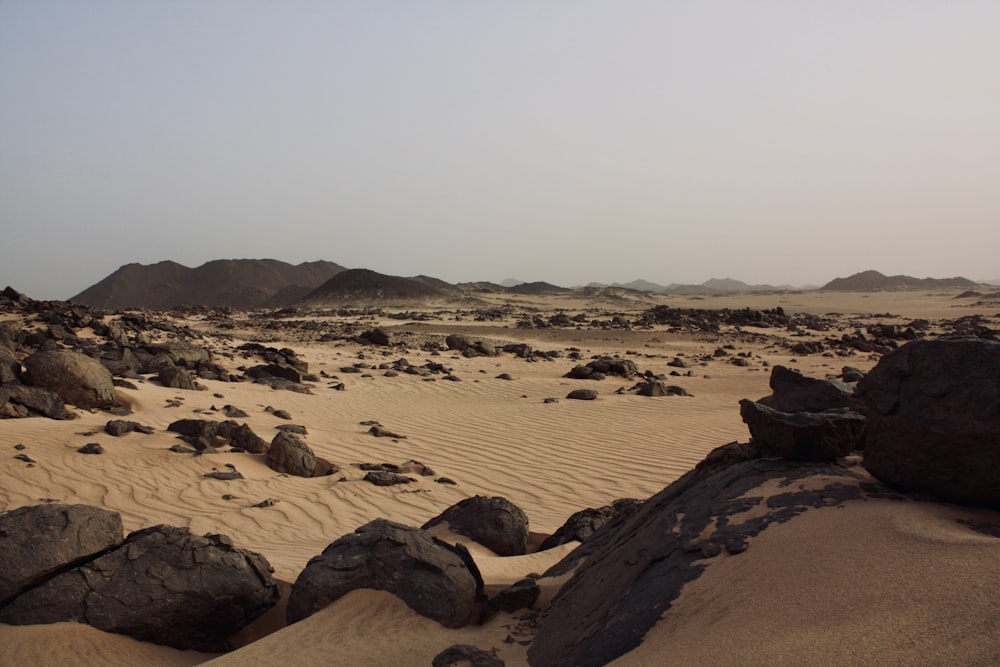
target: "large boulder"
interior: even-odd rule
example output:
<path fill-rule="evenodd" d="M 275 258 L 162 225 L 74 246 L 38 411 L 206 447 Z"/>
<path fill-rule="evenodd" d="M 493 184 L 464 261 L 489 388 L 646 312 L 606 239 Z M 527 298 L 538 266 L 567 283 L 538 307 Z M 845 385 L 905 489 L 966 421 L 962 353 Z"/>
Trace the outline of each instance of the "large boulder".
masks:
<path fill-rule="evenodd" d="M 822 412 L 796 412 L 792 413 L 775 410 L 761 403 L 743 399 L 740 403 L 740 414 L 750 431 L 753 443 L 761 448 L 764 455 L 799 461 L 828 461 L 845 456 L 861 446 L 866 421 L 864 415 L 848 409 L 829 410 Z"/>
<path fill-rule="evenodd" d="M 1000 508 L 1000 370 L 1000 342 L 978 339 L 920 340 L 911 342 L 885 356 L 858 384 L 857 395 L 868 407 L 868 427 L 866 431 L 864 465 L 875 477 L 892 486 L 931 493 L 948 500 Z"/>
<path fill-rule="evenodd" d="M 303 477 L 316 477 L 330 474 L 336 471 L 337 467 L 331 463 L 315 455 L 312 450 L 299 436 L 287 431 L 278 431 L 268 448 L 266 461 L 268 466 L 278 472 Z"/>
<path fill-rule="evenodd" d="M 853 388 L 838 380 L 826 380 L 809 377 L 780 365 L 773 366 L 770 381 L 772 396 L 759 402 L 775 410 L 788 413 L 805 412 L 823 412 L 828 410 L 857 407 L 853 397 Z"/>
<path fill-rule="evenodd" d="M 28 416 L 33 413 L 37 413 L 53 419 L 62 420 L 75 418 L 75 414 L 66 409 L 63 399 L 53 391 L 39 387 L 12 384 L 0 386 L 0 408 L 15 408 L 9 412 L 17 412 L 7 416 Z"/>
<path fill-rule="evenodd" d="M 111 374 L 105 366 L 95 359 L 68 350 L 52 350 L 34 353 L 24 360 L 27 384 L 48 389 L 59 395 L 65 402 L 84 409 L 108 407 L 115 403 L 115 391 Z"/>
<path fill-rule="evenodd" d="M 383 519 L 377 519 L 334 541 L 318 556 L 311 559 L 292 587 L 287 608 L 287 622 L 294 623 L 311 615 L 353 590 L 360 588 L 369 588 L 391 592 L 417 612 L 449 628 L 461 627 L 471 619 L 481 588 L 481 578 L 467 566 L 472 561 L 423 531 Z"/>
<path fill-rule="evenodd" d="M 547 550 L 572 541 L 578 541 L 582 542 L 591 536 L 599 528 L 615 519 L 629 515 L 641 504 L 640 500 L 629 498 L 616 500 L 610 505 L 594 508 L 588 508 L 575 513 L 554 533 L 544 540 L 539 547 L 539 551 Z"/>
<path fill-rule="evenodd" d="M 0 604 L 39 583 L 57 571 L 99 554 L 122 543 L 124 536 L 122 520 L 118 513 L 86 505 L 43 504 L 19 508 L 0 515 Z"/>
<path fill-rule="evenodd" d="M 225 446 L 241 449 L 250 453 L 263 453 L 268 450 L 269 444 L 253 432 L 248 425 L 229 420 L 221 422 L 199 419 L 181 419 L 172 423 L 167 427 L 168 431 L 179 433 L 184 440 L 200 451 L 210 448 Z"/>
<path fill-rule="evenodd" d="M 131 533 L 122 546 L 79 567 L 62 573 L 25 592 L 0 609 L 0 622 L 13 625 L 42 624 L 70 621 L 83 622 L 104 631 L 125 634 L 142 640 L 184 649 L 219 651 L 230 648 L 226 640 L 275 604 L 281 595 L 269 564 L 263 556 L 234 547 L 229 538 L 219 535 L 193 536 L 184 528 L 156 526 Z"/>
<path fill-rule="evenodd" d="M 0 386 L 7 384 L 15 384 L 20 382 L 20 372 L 21 366 L 20 362 L 14 354 L 4 345 L 0 343 Z"/>
<path fill-rule="evenodd" d="M 522 510 L 505 498 L 497 497 L 474 496 L 463 500 L 447 509 L 443 513 L 424 524 L 422 528 L 426 529 L 442 524 L 448 524 L 449 531 L 465 536 L 486 547 L 501 556 L 511 556 L 526 554 L 528 531 L 528 518 Z"/>

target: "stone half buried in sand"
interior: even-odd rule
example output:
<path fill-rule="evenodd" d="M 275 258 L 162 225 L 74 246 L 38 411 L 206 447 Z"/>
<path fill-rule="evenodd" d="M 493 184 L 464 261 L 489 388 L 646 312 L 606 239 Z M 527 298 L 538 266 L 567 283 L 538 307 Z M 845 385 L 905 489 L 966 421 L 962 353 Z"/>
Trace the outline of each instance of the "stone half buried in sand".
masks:
<path fill-rule="evenodd" d="M 228 537 L 218 535 L 194 536 L 187 529 L 164 526 L 157 526 L 132 533 L 121 546 L 82 565 L 62 572 L 21 594 L 0 609 L 0 622 L 14 625 L 43 624 L 72 621 L 85 623 L 104 631 L 129 635 L 138 639 L 181 649 L 220 651 L 229 649 L 228 638 L 272 607 L 281 595 L 268 563 L 261 555 L 234 547 Z"/>
<path fill-rule="evenodd" d="M 119 513 L 85 505 L 44 504 L 19 508 L 0 515 L 0 604 L 14 597 L 68 566 L 94 557 L 121 544 L 124 538 L 123 524 Z"/>
<path fill-rule="evenodd" d="M 527 515 L 521 509 L 505 498 L 499 497 L 474 496 L 463 500 L 447 509 L 441 514 L 425 523 L 422 528 L 427 529 L 446 523 L 450 531 L 465 536 L 486 547 L 500 556 L 514 556 L 526 554 L 529 528 Z"/>
<path fill-rule="evenodd" d="M 397 596 L 415 611 L 449 628 L 458 628 L 469 622 L 482 595 L 482 580 L 472 560 L 463 549 L 452 547 L 432 537 L 427 532 L 383 519 L 377 519 L 340 538 L 328 546 L 321 555 L 311 559 L 292 587 L 287 608 L 287 623 L 294 623 L 311 615 L 355 589 L 368 588 L 387 591 Z"/>
<path fill-rule="evenodd" d="M 646 634 L 671 606 L 685 584 L 701 576 L 711 558 L 725 551 L 734 556 L 753 547 L 747 541 L 771 525 L 790 520 L 811 508 L 831 507 L 886 490 L 861 472 L 828 463 L 798 463 L 775 459 L 758 459 L 758 448 L 736 442 L 714 450 L 701 464 L 630 513 L 605 525 L 544 575 L 548 577 L 574 573 L 555 598 L 528 652 L 530 665 L 586 667 L 604 665 L 637 647 Z M 778 490 L 768 493 L 764 489 L 773 486 Z"/>
<path fill-rule="evenodd" d="M 317 477 L 332 474 L 338 470 L 337 466 L 315 455 L 311 448 L 296 434 L 286 431 L 279 431 L 273 439 L 267 452 L 266 462 L 269 467 L 278 472 L 301 477 Z"/>
<path fill-rule="evenodd" d="M 98 361 L 82 354 L 65 350 L 50 350 L 34 353 L 24 360 L 26 371 L 25 377 L 26 383 L 32 386 L 45 388 L 56 393 L 66 402 L 83 409 L 109 407 L 115 403 L 115 389 L 110 371 Z"/>
<path fill-rule="evenodd" d="M 868 426 L 866 432 L 864 466 L 875 476 L 887 484 L 903 489 L 926 492 L 951 501 L 1000 508 L 1000 342 L 988 340 L 968 338 L 914 341 L 885 356 L 859 383 L 856 393 L 868 408 Z"/>

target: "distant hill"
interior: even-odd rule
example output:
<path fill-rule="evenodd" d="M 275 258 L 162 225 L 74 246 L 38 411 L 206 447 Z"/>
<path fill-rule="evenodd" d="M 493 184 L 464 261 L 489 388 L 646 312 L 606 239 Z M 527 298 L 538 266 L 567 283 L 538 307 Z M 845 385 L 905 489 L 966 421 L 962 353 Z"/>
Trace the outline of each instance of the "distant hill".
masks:
<path fill-rule="evenodd" d="M 145 265 L 134 263 L 125 265 L 104 279 L 71 298 L 74 302 L 111 310 L 129 308 L 167 309 L 178 306 L 232 307 L 243 309 L 281 307 L 291 304 L 345 268 L 327 261 L 308 262 L 295 265 L 272 259 L 227 259 L 211 261 L 193 269 L 171 261 Z"/>
<path fill-rule="evenodd" d="M 904 275 L 887 276 L 877 271 L 868 270 L 843 278 L 835 278 L 819 289 L 831 291 L 899 291 L 929 289 L 966 289 L 977 287 L 977 283 L 962 277 L 945 278 L 941 279 L 931 278 L 920 279 Z"/>
<path fill-rule="evenodd" d="M 751 285 L 741 281 L 729 278 L 720 279 L 712 278 L 701 284 L 683 284 L 675 283 L 665 286 L 652 282 L 640 279 L 627 283 L 615 283 L 611 286 L 643 291 L 648 291 L 666 294 L 681 295 L 691 295 L 695 294 L 704 295 L 752 292 L 772 292 L 791 288 L 787 286 L 778 287 L 766 284 Z M 590 286 L 597 286 L 595 283 Z"/>
<path fill-rule="evenodd" d="M 337 274 L 303 297 L 298 303 L 302 305 L 315 307 L 399 303 L 409 303 L 446 297 L 456 289 L 446 282 L 424 276 L 409 278 L 385 275 L 368 269 L 348 269 Z"/>
<path fill-rule="evenodd" d="M 508 292 L 515 294 L 532 295 L 555 294 L 561 294 L 571 292 L 570 288 L 561 287 L 542 281 L 536 281 L 538 282 L 522 283 L 508 288 Z"/>

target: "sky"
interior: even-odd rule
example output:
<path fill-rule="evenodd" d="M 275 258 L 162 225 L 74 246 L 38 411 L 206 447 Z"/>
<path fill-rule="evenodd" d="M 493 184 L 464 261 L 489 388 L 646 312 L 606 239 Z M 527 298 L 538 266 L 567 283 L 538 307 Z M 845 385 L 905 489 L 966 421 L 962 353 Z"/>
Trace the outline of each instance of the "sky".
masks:
<path fill-rule="evenodd" d="M 643 279 L 663 284 L 731 277 L 751 283 L 817 285 L 867 269 L 925 277 L 1000 278 L 1000 1 L 948 0 L 705 0 L 420 0 L 285 0 L 0 0 L 0 280 L 37 299 L 67 299 L 128 263 L 173 260 L 192 268 L 215 258 L 271 258 L 293 263 L 320 260 L 402 276 L 429 275 L 451 282 L 515 278 L 569 286 Z"/>

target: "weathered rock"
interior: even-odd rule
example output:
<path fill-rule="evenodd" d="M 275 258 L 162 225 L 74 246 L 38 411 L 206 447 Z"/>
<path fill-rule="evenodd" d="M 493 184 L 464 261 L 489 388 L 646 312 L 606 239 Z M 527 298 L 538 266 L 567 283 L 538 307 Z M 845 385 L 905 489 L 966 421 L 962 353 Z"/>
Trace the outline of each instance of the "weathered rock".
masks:
<path fill-rule="evenodd" d="M 599 394 L 596 390 L 588 389 L 577 389 L 572 391 L 567 395 L 566 399 L 583 400 L 595 400 Z"/>
<path fill-rule="evenodd" d="M 151 434 L 154 432 L 152 428 L 133 421 L 129 421 L 117 419 L 106 422 L 104 431 L 108 434 L 116 437 L 120 437 L 132 432 L 137 432 L 145 434 Z"/>
<path fill-rule="evenodd" d="M 23 410 L 9 416 L 28 416 L 34 412 L 53 419 L 62 420 L 75 418 L 75 414 L 66 409 L 62 398 L 53 391 L 39 387 L 33 387 L 11 384 L 0 387 L 0 406 L 22 407 Z"/>
<path fill-rule="evenodd" d="M 863 446 L 863 436 L 866 420 L 862 414 L 847 409 L 831 410 L 823 412 L 782 412 L 744 398 L 740 403 L 740 414 L 750 431 L 754 444 L 759 446 L 766 456 L 773 456 L 796 461 L 828 461 L 844 456 Z"/>
<path fill-rule="evenodd" d="M 181 419 L 170 424 L 166 430 L 181 434 L 184 440 L 200 451 L 210 448 L 226 446 L 252 453 L 265 453 L 269 447 L 268 443 L 254 433 L 248 425 L 229 420 L 222 422 L 198 419 Z"/>
<path fill-rule="evenodd" d="M 5 346 L 0 343 L 0 386 L 8 384 L 16 384 L 20 383 L 20 370 L 21 366 L 20 362 L 14 354 Z"/>
<path fill-rule="evenodd" d="M 273 439 L 267 453 L 267 465 L 278 472 L 304 477 L 316 477 L 331 474 L 338 469 L 335 465 L 321 458 L 315 456 L 312 450 L 301 438 L 294 434 L 286 431 L 279 431 Z"/>
<path fill-rule="evenodd" d="M 653 380 L 639 385 L 638 384 L 637 395 L 653 397 L 672 396 L 691 396 L 683 387 L 675 385 L 669 385 L 659 380 Z"/>
<path fill-rule="evenodd" d="M 853 389 L 841 382 L 834 380 L 825 380 L 808 377 L 780 365 L 775 365 L 772 370 L 770 381 L 772 396 L 761 402 L 777 411 L 789 413 L 804 412 L 822 412 L 828 410 L 847 408 L 854 409 L 858 407 L 853 398 Z"/>
<path fill-rule="evenodd" d="M 417 481 L 410 477 L 392 472 L 383 470 L 369 471 L 362 480 L 372 483 L 377 486 L 390 486 L 402 484 L 408 484 Z"/>
<path fill-rule="evenodd" d="M 433 658 L 432 667 L 505 667 L 505 662 L 494 653 L 466 644 L 456 644 L 446 649 Z"/>
<path fill-rule="evenodd" d="M 377 327 L 365 333 L 365 338 L 373 344 L 381 346 L 389 346 L 393 344 L 393 337 L 390 331 L 382 327 Z"/>
<path fill-rule="evenodd" d="M 423 531 L 383 519 L 377 519 L 340 538 L 328 546 L 321 555 L 311 559 L 292 587 L 287 608 L 287 621 L 294 623 L 313 614 L 353 590 L 360 588 L 384 590 L 394 594 L 417 612 L 434 620 L 446 627 L 455 628 L 465 625 L 472 616 L 479 589 L 478 574 L 470 571 L 466 561 L 455 550 L 432 538 Z"/>
<path fill-rule="evenodd" d="M 406 439 L 407 436 L 396 433 L 385 428 L 378 424 L 376 424 L 371 426 L 368 432 L 375 437 L 382 437 L 396 439 Z"/>
<path fill-rule="evenodd" d="M 172 365 L 176 365 L 189 369 L 193 369 L 204 363 L 211 362 L 211 354 L 207 349 L 182 341 L 172 341 L 145 345 L 144 349 L 155 357 L 158 355 L 167 360 Z"/>
<path fill-rule="evenodd" d="M 575 513 L 554 533 L 544 540 L 539 547 L 539 551 L 547 550 L 571 541 L 578 541 L 582 542 L 588 538 L 599 528 L 613 520 L 628 515 L 641 505 L 641 500 L 627 498 L 617 500 L 610 505 L 582 510 Z"/>
<path fill-rule="evenodd" d="M 87 443 L 78 449 L 77 451 L 82 454 L 94 455 L 98 455 L 103 454 L 105 450 L 100 443 Z"/>
<path fill-rule="evenodd" d="M 252 367 L 245 372 L 247 376 L 255 379 L 272 378 L 280 378 L 295 383 L 301 383 L 303 379 L 302 374 L 298 369 L 288 366 L 276 364 L 268 364 Z"/>
<path fill-rule="evenodd" d="M 498 593 L 486 603 L 481 613 L 479 622 L 484 623 L 501 611 L 511 613 L 518 610 L 531 608 L 539 598 L 541 589 L 536 580 L 530 576 L 516 582 Z"/>
<path fill-rule="evenodd" d="M 174 388 L 185 390 L 194 390 L 197 388 L 191 373 L 186 369 L 176 366 L 165 366 L 159 370 L 158 376 L 158 380 L 163 387 Z"/>
<path fill-rule="evenodd" d="M 131 533 L 121 547 L 74 569 L 60 574 L 20 595 L 0 610 L 0 622 L 17 625 L 73 621 L 86 623 L 104 631 L 129 635 L 139 639 L 182 649 L 217 651 L 228 649 L 226 639 L 276 604 L 280 594 L 267 560 L 258 554 L 235 548 L 229 538 L 219 535 L 193 536 L 184 528 L 157 526 Z"/>
<path fill-rule="evenodd" d="M 114 385 L 111 374 L 103 364 L 96 360 L 78 353 L 64 350 L 51 350 L 32 354 L 24 360 L 26 371 L 26 384 L 51 390 L 60 396 L 63 401 L 84 409 L 107 407 L 115 403 Z"/>
<path fill-rule="evenodd" d="M 978 339 L 915 340 L 888 354 L 858 383 L 857 394 L 868 408 L 868 427 L 866 431 L 864 465 L 875 477 L 897 488 L 927 492 L 952 501 L 1000 508 L 1000 380 L 1000 342 Z"/>
<path fill-rule="evenodd" d="M 122 520 L 118 513 L 86 505 L 43 504 L 24 507 L 0 514 L 0 605 L 44 580 L 55 572 L 83 561 L 121 544 L 124 538 Z"/>
<path fill-rule="evenodd" d="M 223 414 L 229 419 L 242 419 L 249 417 L 248 413 L 241 409 L 228 404 L 222 407 Z"/>
<path fill-rule="evenodd" d="M 450 531 L 465 536 L 490 549 L 498 555 L 503 556 L 524 555 L 526 551 L 528 532 L 528 518 L 522 510 L 505 498 L 499 497 L 474 496 L 463 500 L 447 509 L 441 514 L 424 524 L 422 528 L 427 529 L 437 525 L 447 523 Z"/>

